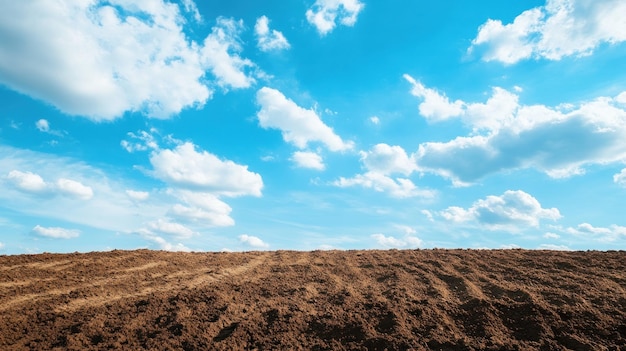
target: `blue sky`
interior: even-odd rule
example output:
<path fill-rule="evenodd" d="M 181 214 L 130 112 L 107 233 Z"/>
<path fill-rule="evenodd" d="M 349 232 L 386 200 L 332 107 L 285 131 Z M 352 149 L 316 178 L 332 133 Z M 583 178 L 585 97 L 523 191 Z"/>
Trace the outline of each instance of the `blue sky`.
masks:
<path fill-rule="evenodd" d="M 217 251 L 222 250 L 443 248 L 626 249 L 626 3 L 620 0 L 480 1 L 459 5 L 458 1 L 404 1 L 328 0 L 266 1 L 63 0 L 55 2 L 35 1 L 0 1 L 0 254 L 147 248 L 169 250 Z"/>

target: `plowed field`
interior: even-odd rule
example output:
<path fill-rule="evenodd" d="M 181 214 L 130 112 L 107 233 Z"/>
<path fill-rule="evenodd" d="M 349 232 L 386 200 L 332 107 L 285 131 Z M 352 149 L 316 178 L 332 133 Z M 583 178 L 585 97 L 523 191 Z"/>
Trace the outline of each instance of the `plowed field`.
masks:
<path fill-rule="evenodd" d="M 626 251 L 600 252 L 573 252 L 506 250 L 427 250 L 210 253 L 175 253 L 141 250 L 77 254 L 52 254 L 0 256 L 0 350 L 144 350 L 527 350 L 626 350 Z"/>

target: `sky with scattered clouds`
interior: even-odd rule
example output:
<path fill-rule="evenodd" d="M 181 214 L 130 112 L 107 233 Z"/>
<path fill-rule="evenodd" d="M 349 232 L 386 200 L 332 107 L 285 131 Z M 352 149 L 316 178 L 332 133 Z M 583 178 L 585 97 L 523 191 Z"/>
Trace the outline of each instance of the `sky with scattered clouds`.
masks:
<path fill-rule="evenodd" d="M 427 248 L 515 248 L 569 250 L 626 249 L 626 3 L 622 0 L 488 0 L 462 4 L 452 0 L 430 1 L 309 0 L 293 1 L 94 0 L 0 1 L 0 254 L 88 251 L 145 248 L 178 251 L 205 251 Z"/>

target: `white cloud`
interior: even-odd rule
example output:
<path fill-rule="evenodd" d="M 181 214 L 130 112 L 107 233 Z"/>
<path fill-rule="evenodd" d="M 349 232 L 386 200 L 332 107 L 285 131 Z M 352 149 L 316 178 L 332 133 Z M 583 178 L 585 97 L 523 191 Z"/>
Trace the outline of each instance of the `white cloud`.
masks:
<path fill-rule="evenodd" d="M 125 191 L 126 193 L 131 199 L 139 201 L 144 201 L 148 199 L 150 195 L 150 193 L 148 192 L 131 190 L 129 189 Z"/>
<path fill-rule="evenodd" d="M 536 249 L 543 250 L 548 250 L 565 251 L 569 251 L 571 250 L 568 246 L 564 245 L 546 244 L 542 244 Z"/>
<path fill-rule="evenodd" d="M 274 30 L 270 30 L 269 25 L 269 20 L 266 16 L 262 16 L 257 19 L 255 26 L 255 33 L 257 37 L 257 44 L 259 48 L 263 51 L 267 51 L 288 49 L 290 45 L 284 36 L 280 31 Z"/>
<path fill-rule="evenodd" d="M 48 121 L 44 119 L 41 119 L 36 122 L 36 127 L 39 131 L 44 132 L 49 132 L 50 130 L 49 123 Z"/>
<path fill-rule="evenodd" d="M 231 226 L 235 224 L 234 220 L 230 216 L 232 209 L 229 205 L 220 200 L 217 196 L 209 193 L 198 192 L 183 190 L 172 190 L 169 192 L 187 205 L 175 204 L 168 212 L 168 214 L 182 220 L 186 220 L 220 227 Z"/>
<path fill-rule="evenodd" d="M 202 16 L 201 16 L 195 3 L 193 0 L 183 0 L 182 3 L 183 1 L 184 8 L 186 12 L 192 14 L 194 18 L 197 22 L 201 22 L 202 20 Z"/>
<path fill-rule="evenodd" d="M 402 147 L 398 146 L 392 146 L 383 143 L 375 145 L 370 151 L 360 151 L 361 161 L 366 171 L 364 174 L 358 174 L 352 178 L 341 177 L 332 184 L 339 187 L 344 187 L 359 186 L 372 189 L 376 191 L 386 193 L 393 197 L 399 198 L 420 197 L 431 198 L 435 196 L 435 192 L 431 190 L 423 189 L 418 188 L 409 178 L 391 177 L 392 174 L 402 174 L 406 176 L 410 175 L 417 168 L 413 158 L 408 156 Z"/>
<path fill-rule="evenodd" d="M 397 173 L 405 175 L 409 175 L 417 169 L 416 165 L 414 160 L 408 156 L 403 148 L 399 146 L 392 146 L 382 143 L 381 143 L 374 146 L 371 150 L 366 152 L 360 151 L 361 161 L 367 170 L 386 175 Z"/>
<path fill-rule="evenodd" d="M 545 58 L 551 60 L 559 60 L 563 57 L 574 55 L 581 56 L 591 54 L 595 48 L 604 43 L 614 44 L 626 41 L 626 3 L 620 0 L 593 1 L 589 0 L 547 0 L 546 5 L 528 10 L 517 16 L 513 22 L 505 25 L 499 20 L 489 20 L 480 27 L 477 35 L 468 51 L 481 50 L 482 58 L 487 61 L 497 60 L 507 64 L 512 64 L 524 59 L 533 58 Z"/>
<path fill-rule="evenodd" d="M 194 235 L 194 231 L 181 224 L 167 221 L 162 219 L 158 219 L 157 221 L 151 222 L 148 226 L 150 230 L 158 232 L 164 234 L 174 236 L 180 238 L 189 238 Z"/>
<path fill-rule="evenodd" d="M 467 104 L 464 114 L 464 121 L 475 129 L 497 130 L 504 125 L 510 125 L 514 119 L 519 107 L 518 100 L 519 96 L 499 87 L 494 87 L 492 96 L 488 99 L 486 103 L 475 103 Z"/>
<path fill-rule="evenodd" d="M 518 231 L 524 227 L 538 227 L 541 220 L 558 220 L 562 216 L 557 208 L 544 209 L 536 198 L 522 191 L 513 191 L 509 190 L 500 196 L 489 196 L 474 202 L 470 208 L 466 209 L 454 206 L 440 212 L 439 214 L 448 221 L 459 223 L 475 222 L 484 227 L 491 230 L 499 230 L 506 229 L 512 231 Z"/>
<path fill-rule="evenodd" d="M 547 239 L 559 239 L 560 237 L 561 236 L 557 234 L 552 232 L 548 232 L 544 234 L 543 237 Z"/>
<path fill-rule="evenodd" d="M 302 151 L 297 151 L 292 155 L 291 159 L 297 166 L 301 168 L 305 168 L 317 170 L 324 170 L 325 168 L 322 157 L 318 154 L 314 152 Z"/>
<path fill-rule="evenodd" d="M 374 172 L 367 172 L 363 174 L 359 174 L 352 178 L 347 178 L 341 177 L 332 184 L 339 187 L 346 187 L 359 186 L 377 191 L 386 193 L 393 197 L 398 198 L 420 197 L 431 198 L 435 196 L 435 192 L 431 190 L 421 189 L 416 186 L 410 179 L 402 178 L 392 178 L 380 173 Z"/>
<path fill-rule="evenodd" d="M 37 224 L 32 230 L 32 232 L 40 236 L 52 238 L 68 239 L 77 237 L 80 235 L 80 231 L 71 229 L 67 229 L 58 227 L 43 227 Z"/>
<path fill-rule="evenodd" d="M 324 144 L 329 149 L 333 151 L 341 151 L 350 149 L 354 146 L 352 142 L 345 142 L 328 127 L 320 118 L 314 110 L 308 110 L 301 107 L 285 97 L 280 91 L 266 87 L 263 87 L 257 92 L 256 99 L 261 108 L 257 115 L 261 127 L 266 128 L 272 128 L 281 130 L 284 140 L 293 144 L 298 148 L 303 149 L 307 147 L 308 143 L 316 141 Z"/>
<path fill-rule="evenodd" d="M 4 249 L 5 245 L 4 243 L 0 242 L 0 250 Z"/>
<path fill-rule="evenodd" d="M 422 213 L 430 222 L 434 221 L 434 217 L 431 211 L 427 210 L 423 209 L 425 210 L 421 210 L 420 213 Z"/>
<path fill-rule="evenodd" d="M 464 120 L 472 127 L 475 133 L 484 132 L 468 137 L 459 137 L 447 142 L 429 142 L 421 144 L 414 156 L 419 171 L 435 173 L 452 180 L 455 185 L 467 185 L 491 173 L 507 170 L 534 168 L 556 178 L 561 178 L 584 173 L 584 166 L 594 164 L 609 164 L 626 160 L 626 146 L 623 142 L 626 138 L 626 111 L 612 98 L 602 97 L 584 103 L 577 107 L 570 104 L 566 108 L 559 106 L 552 108 L 541 105 L 524 106 L 518 104 L 516 95 L 496 87 L 492 97 L 485 104 L 475 103 L 463 103 L 466 108 L 463 113 Z"/>
<path fill-rule="evenodd" d="M 617 225 L 611 225 L 608 227 L 595 227 L 588 223 L 581 223 L 575 228 L 571 227 L 564 229 L 565 233 L 582 237 L 595 239 L 601 242 L 614 242 L 619 239 L 626 239 L 626 227 L 621 226 Z"/>
<path fill-rule="evenodd" d="M 188 252 L 192 250 L 181 243 L 173 244 L 162 237 L 155 234 L 147 230 L 139 230 L 139 235 L 145 239 L 154 243 L 158 245 L 159 249 L 162 250 L 176 252 Z"/>
<path fill-rule="evenodd" d="M 430 121 L 440 121 L 448 119 L 452 117 L 457 117 L 463 114 L 464 103 L 459 100 L 451 103 L 448 97 L 432 89 L 427 88 L 408 74 L 404 74 L 403 77 L 412 85 L 411 94 L 424 100 L 419 106 L 420 114 L 425 117 Z"/>
<path fill-rule="evenodd" d="M 41 132 L 61 137 L 66 133 L 61 131 L 51 129 L 48 121 L 44 119 L 39 119 L 35 124 L 36 128 Z"/>
<path fill-rule="evenodd" d="M 626 168 L 623 168 L 620 173 L 614 175 L 613 178 L 614 182 L 619 185 L 623 187 L 626 187 Z"/>
<path fill-rule="evenodd" d="M 161 0 L 134 2 L 119 0 L 103 2 L 61 0 L 53 3 L 43 0 L 6 2 L 0 14 L 0 36 L 5 38 L 0 59 L 0 83 L 29 96 L 49 102 L 65 113 L 84 116 L 94 120 L 112 120 L 129 111 L 140 111 L 151 117 L 166 118 L 186 108 L 202 106 L 212 95 L 206 71 L 212 72 L 220 86 L 238 88 L 250 86 L 255 80 L 244 71 L 254 66 L 252 62 L 237 55 L 241 50 L 238 37 L 243 23 L 219 18 L 217 24 L 201 44 L 188 39 L 182 27 L 186 22 L 179 5 Z M 185 0 L 182 7 L 198 21 L 200 17 L 193 1 Z M 50 40 L 50 33 L 54 33 L 55 40 Z"/>
<path fill-rule="evenodd" d="M 30 172 L 22 172 L 17 170 L 13 170 L 8 173 L 7 178 L 10 182 L 14 184 L 17 188 L 23 191 L 35 193 L 41 193 L 46 191 L 48 187 L 47 183 L 43 179 L 40 175 Z"/>
<path fill-rule="evenodd" d="M 48 183 L 38 174 L 30 172 L 23 172 L 16 170 L 11 170 L 6 177 L 18 190 L 29 193 L 43 195 L 51 195 L 55 194 L 59 195 L 63 195 L 84 200 L 90 200 L 93 196 L 93 189 L 77 181 L 65 178 L 59 178 L 55 184 Z"/>
<path fill-rule="evenodd" d="M 153 175 L 161 180 L 178 187 L 208 192 L 228 196 L 235 196 L 246 195 L 261 196 L 263 182 L 260 175 L 249 171 L 247 166 L 237 164 L 229 160 L 222 160 L 207 151 L 197 151 L 194 143 L 186 142 L 172 150 L 168 149 L 157 150 L 153 151 L 150 157 L 150 162 L 154 168 Z"/>
<path fill-rule="evenodd" d="M 241 243 L 251 247 L 260 249 L 269 247 L 269 245 L 259 238 L 254 236 L 248 236 L 250 235 L 243 234 L 238 237 Z"/>
<path fill-rule="evenodd" d="M 130 153 L 137 151 L 145 151 L 150 149 L 153 150 L 158 149 L 159 147 L 152 133 L 147 132 L 142 130 L 136 134 L 132 132 L 128 132 L 127 135 L 131 141 L 127 140 L 123 140 L 119 143 L 124 149 Z M 157 132 L 154 129 L 150 132 Z M 131 140 L 138 140 L 135 142 Z"/>
<path fill-rule="evenodd" d="M 211 34 L 205 39 L 202 51 L 202 60 L 206 66 L 210 69 L 217 79 L 218 84 L 223 87 L 242 88 L 250 87 L 255 81 L 253 77 L 249 76 L 246 72 L 246 67 L 254 67 L 254 65 L 250 60 L 242 58 L 237 55 L 242 49 L 239 43 L 239 36 L 244 27 L 242 20 L 236 21 L 232 19 L 218 18 L 217 24 L 213 29 Z"/>
<path fill-rule="evenodd" d="M 615 101 L 621 104 L 626 104 L 626 91 L 623 92 L 619 94 L 615 97 Z"/>
<path fill-rule="evenodd" d="M 320 34 L 321 35 L 325 35 L 332 31 L 336 25 L 336 21 L 343 25 L 352 26 L 356 23 L 357 17 L 360 11 L 364 8 L 364 4 L 358 0 L 316 0 L 312 7 L 306 11 L 306 17 L 308 22 L 315 26 Z"/>
<path fill-rule="evenodd" d="M 92 188 L 74 180 L 62 178 L 57 180 L 56 186 L 60 193 L 73 197 L 85 200 L 91 199 L 93 196 L 93 192 Z"/>
<path fill-rule="evenodd" d="M 373 116 L 369 118 L 369 120 L 372 124 L 376 125 L 379 125 L 380 123 L 380 118 L 376 116 Z"/>
<path fill-rule="evenodd" d="M 399 248 L 414 247 L 418 247 L 422 245 L 422 240 L 415 236 L 410 235 L 406 235 L 403 239 L 399 239 L 392 236 L 386 236 L 383 234 L 378 233 L 370 236 L 375 239 L 378 245 L 388 248 Z"/>

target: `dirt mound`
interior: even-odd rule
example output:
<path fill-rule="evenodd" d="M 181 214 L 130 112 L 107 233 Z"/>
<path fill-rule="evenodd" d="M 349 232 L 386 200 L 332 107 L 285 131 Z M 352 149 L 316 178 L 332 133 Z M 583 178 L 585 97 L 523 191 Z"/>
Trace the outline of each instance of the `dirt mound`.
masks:
<path fill-rule="evenodd" d="M 626 350 L 626 252 L 566 252 L 511 250 L 479 251 L 466 250 L 263 252 L 235 253 L 173 253 L 141 250 L 80 254 L 55 254 L 0 256 L 0 350 L 99 350 L 114 349 L 137 350 L 272 350 L 276 349 L 339 350 Z"/>

